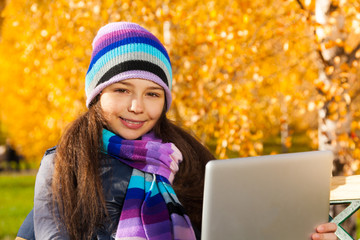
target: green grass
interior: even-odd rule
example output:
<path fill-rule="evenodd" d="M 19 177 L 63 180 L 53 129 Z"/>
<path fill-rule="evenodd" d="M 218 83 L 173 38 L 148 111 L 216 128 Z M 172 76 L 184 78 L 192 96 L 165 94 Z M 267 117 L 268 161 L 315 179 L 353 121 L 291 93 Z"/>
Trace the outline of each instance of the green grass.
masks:
<path fill-rule="evenodd" d="M 27 215 L 33 207 L 33 202 L 35 179 L 35 174 L 0 174 L 0 239 L 3 240 L 11 239 L 15 239 L 17 232 L 23 221 Z"/>

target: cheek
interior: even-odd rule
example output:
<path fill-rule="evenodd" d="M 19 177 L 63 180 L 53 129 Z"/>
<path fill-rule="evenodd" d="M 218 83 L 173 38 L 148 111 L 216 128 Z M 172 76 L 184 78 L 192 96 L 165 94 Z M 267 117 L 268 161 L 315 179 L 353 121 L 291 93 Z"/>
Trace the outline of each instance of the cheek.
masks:
<path fill-rule="evenodd" d="M 150 105 L 152 106 L 150 107 L 148 112 L 150 117 L 155 120 L 159 119 L 162 114 L 164 106 L 164 103 L 163 105 L 159 104 L 159 107 L 154 108 L 154 105 Z"/>
<path fill-rule="evenodd" d="M 114 104 L 114 103 L 111 99 L 106 96 L 108 95 L 103 95 L 100 100 L 100 106 L 101 108 L 105 118 L 107 118 L 112 114 L 116 113 L 117 111 L 117 104 Z"/>

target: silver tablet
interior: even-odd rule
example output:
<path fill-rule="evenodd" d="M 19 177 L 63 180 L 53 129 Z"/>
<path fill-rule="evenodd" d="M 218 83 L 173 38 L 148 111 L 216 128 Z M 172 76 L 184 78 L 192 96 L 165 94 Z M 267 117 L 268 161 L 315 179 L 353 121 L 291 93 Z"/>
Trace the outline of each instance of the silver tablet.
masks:
<path fill-rule="evenodd" d="M 284 239 L 299 240 L 310 239 L 310 235 L 315 232 L 315 226 L 328 221 L 330 183 L 333 155 L 331 151 L 312 151 L 306 152 L 263 156 L 210 161 L 206 166 L 202 226 L 202 240 L 238 239 L 245 240 L 280 240 Z"/>

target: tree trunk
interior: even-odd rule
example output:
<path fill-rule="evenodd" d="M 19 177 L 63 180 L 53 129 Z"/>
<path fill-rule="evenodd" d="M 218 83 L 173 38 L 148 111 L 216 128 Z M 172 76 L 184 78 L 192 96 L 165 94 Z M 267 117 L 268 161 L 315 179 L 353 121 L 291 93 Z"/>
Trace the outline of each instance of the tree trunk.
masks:
<path fill-rule="evenodd" d="M 288 115 L 286 102 L 283 96 L 282 100 L 281 111 L 280 123 L 281 141 L 281 148 L 282 153 L 287 153 L 289 150 L 288 146 L 289 136 L 288 116 Z"/>
<path fill-rule="evenodd" d="M 2 16 L 2 13 L 6 5 L 6 0 L 0 0 L 0 40 L 1 42 L 2 31 L 2 27 L 4 19 Z"/>
<path fill-rule="evenodd" d="M 332 5 L 331 0 L 316 0 L 316 18 L 317 26 L 315 30 L 316 37 L 319 45 L 319 56 L 321 60 L 319 68 L 319 78 L 317 82 L 317 89 L 324 99 L 323 107 L 319 111 L 319 150 L 332 150 L 335 156 L 333 175 L 349 175 L 353 173 L 348 166 L 352 159 L 348 149 L 348 140 L 351 133 L 351 118 L 350 107 L 351 99 L 348 92 L 349 74 L 344 71 L 345 68 L 349 69 L 349 56 L 345 51 L 341 44 L 345 41 L 346 36 L 342 30 L 344 26 L 345 17 L 339 14 L 335 17 L 330 15 L 340 6 Z"/>
<path fill-rule="evenodd" d="M 352 174 L 350 166 L 352 158 L 349 152 L 348 140 L 351 133 L 351 119 L 350 106 L 351 100 L 348 91 L 349 74 L 344 73 L 344 68 L 348 63 L 348 56 L 345 51 L 342 44 L 347 37 L 342 30 L 344 26 L 345 17 L 338 12 L 340 14 L 332 14 L 339 10 L 339 6 L 334 3 L 330 0 L 316 0 L 315 17 L 317 24 L 315 30 L 316 37 L 319 48 L 320 65 L 319 68 L 319 77 L 317 83 L 317 89 L 324 99 L 324 103 L 322 107 L 319 111 L 318 138 L 319 144 L 319 150 L 331 150 L 335 157 L 334 162 L 333 175 L 348 175 Z M 355 226 L 355 218 L 347 220 L 343 225 L 347 232 L 351 234 L 355 240 L 356 235 Z M 337 215 L 341 210 L 341 206 L 337 206 L 332 209 L 332 215 Z"/>

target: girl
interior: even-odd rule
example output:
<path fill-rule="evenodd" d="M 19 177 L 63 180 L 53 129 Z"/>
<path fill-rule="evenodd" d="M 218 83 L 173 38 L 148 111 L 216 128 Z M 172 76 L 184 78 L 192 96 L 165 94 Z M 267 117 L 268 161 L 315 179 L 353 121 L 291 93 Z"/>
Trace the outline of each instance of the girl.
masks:
<path fill-rule="evenodd" d="M 42 161 L 36 180 L 33 217 L 26 225 L 35 228 L 35 239 L 200 239 L 203 185 L 205 164 L 215 157 L 192 136 L 168 120 L 166 114 L 171 104 L 171 95 L 172 71 L 169 57 L 165 49 L 158 39 L 145 29 L 134 23 L 118 22 L 108 24 L 100 29 L 93 42 L 93 52 L 91 62 L 86 77 L 87 112 L 72 123 L 62 137 L 57 147 L 47 151 Z M 336 239 L 334 232 L 337 227 L 333 224 L 323 224 L 318 227 L 318 233 L 313 235 L 313 239 Z"/>

